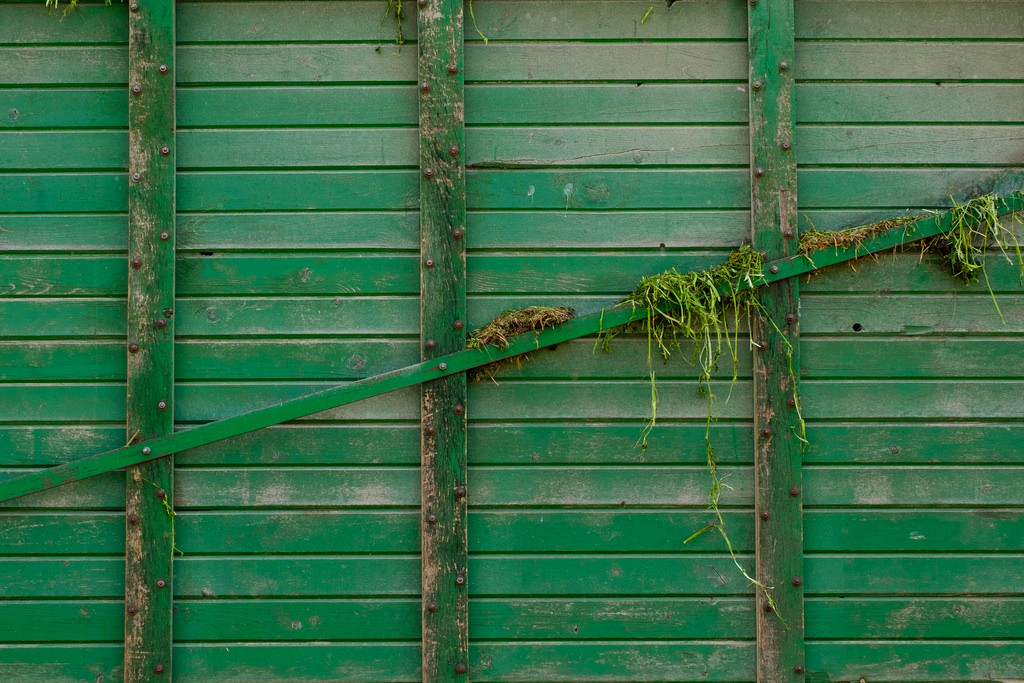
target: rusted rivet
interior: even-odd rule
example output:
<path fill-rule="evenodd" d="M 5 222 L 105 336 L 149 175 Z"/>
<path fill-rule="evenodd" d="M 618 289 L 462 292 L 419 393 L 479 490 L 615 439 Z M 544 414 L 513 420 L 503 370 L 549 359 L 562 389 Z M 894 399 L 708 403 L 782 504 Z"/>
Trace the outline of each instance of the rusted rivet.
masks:
<path fill-rule="evenodd" d="M 137 614 L 138 610 L 137 606 L 133 605 L 128 605 L 126 610 L 128 614 L 132 615 Z"/>
<path fill-rule="evenodd" d="M 900 454 L 900 448 L 897 446 L 892 446 L 890 449 L 891 454 L 896 455 Z"/>
<path fill-rule="evenodd" d="M 141 179 L 141 174 L 137 172 L 131 174 L 131 178 L 132 182 L 139 182 Z"/>
<path fill-rule="evenodd" d="M 163 579 L 158 579 L 156 582 L 156 586 L 161 589 L 166 587 L 166 581 Z"/>
<path fill-rule="evenodd" d="M 769 269 L 772 274 L 777 274 L 779 271 L 779 267 L 776 265 L 772 265 Z"/>
<path fill-rule="evenodd" d="M 130 10 L 133 12 L 138 12 L 139 10 L 139 4 L 136 2 L 134 2 L 130 4 Z"/>
<path fill-rule="evenodd" d="M 461 586 L 466 583 L 466 579 L 464 575 L 460 574 L 458 574 L 455 579 L 456 586 L 457 585 Z"/>
<path fill-rule="evenodd" d="M 157 489 L 156 494 L 155 494 L 158 499 L 163 499 L 166 497 L 166 493 L 164 489 L 160 488 L 161 489 Z"/>
<path fill-rule="evenodd" d="M 453 410 L 454 414 L 461 416 L 465 413 L 465 408 L 462 404 L 458 404 L 454 406 Z"/>
<path fill-rule="evenodd" d="M 128 515 L 128 520 L 129 524 L 133 525 L 137 525 L 139 521 L 139 515 L 135 513 L 131 513 L 133 514 Z"/>
<path fill-rule="evenodd" d="M 789 489 L 789 493 L 791 497 L 796 497 L 800 495 L 800 489 L 797 487 L 792 487 Z"/>
<path fill-rule="evenodd" d="M 439 363 L 438 368 L 442 372 L 447 370 L 447 363 L 443 362 Z"/>
<path fill-rule="evenodd" d="M 436 341 L 432 339 L 427 339 L 424 345 L 426 349 L 431 350 L 435 349 L 436 347 Z"/>
<path fill-rule="evenodd" d="M 136 95 L 141 94 L 142 90 L 142 89 L 141 85 L 133 85 L 131 89 L 131 92 Z"/>
<path fill-rule="evenodd" d="M 424 82 L 420 84 L 420 88 L 421 92 L 425 94 L 429 93 L 431 89 L 431 87 L 429 83 Z"/>
<path fill-rule="evenodd" d="M 464 234 L 464 230 L 460 227 L 461 228 L 456 228 L 452 230 L 452 235 L 454 239 L 461 239 Z"/>
<path fill-rule="evenodd" d="M 418 0 L 418 4 L 420 8 L 426 7 L 428 3 L 427 0 Z"/>
<path fill-rule="evenodd" d="M 754 169 L 754 173 L 755 177 L 762 178 L 765 174 L 765 170 L 761 167 L 757 167 Z"/>
<path fill-rule="evenodd" d="M 766 521 L 770 519 L 770 512 L 766 510 L 760 513 L 760 517 L 761 519 Z"/>
<path fill-rule="evenodd" d="M 137 269 L 141 268 L 142 263 L 141 259 L 136 258 L 131 260 L 131 266 L 133 269 Z"/>
<path fill-rule="evenodd" d="M 765 427 L 761 429 L 760 433 L 762 437 L 767 437 L 771 435 L 771 430 L 769 427 Z"/>
<path fill-rule="evenodd" d="M 764 612 L 769 613 L 773 612 L 773 608 L 771 604 L 766 602 L 767 603 L 764 603 L 762 608 Z"/>
<path fill-rule="evenodd" d="M 159 410 L 163 411 L 167 409 L 167 405 L 166 401 L 159 401 L 157 405 L 157 406 Z"/>
<path fill-rule="evenodd" d="M 762 81 L 758 79 L 756 79 L 752 81 L 751 86 L 753 90 L 757 91 L 761 89 L 762 87 Z"/>
<path fill-rule="evenodd" d="M 782 150 L 787 151 L 791 149 L 791 143 L 788 141 L 783 141 L 780 145 L 780 146 Z"/>
<path fill-rule="evenodd" d="M 424 260 L 424 265 L 426 268 L 430 268 L 434 267 L 435 263 L 433 259 L 429 258 L 428 258 Z"/>
<path fill-rule="evenodd" d="M 785 316 L 785 320 L 787 324 L 792 324 L 796 322 L 796 318 L 795 314 L 790 313 Z"/>
<path fill-rule="evenodd" d="M 436 432 L 436 428 L 434 425 L 430 424 L 425 427 L 425 433 L 428 435 L 434 435 Z"/>
<path fill-rule="evenodd" d="M 748 0 L 750 5 L 752 6 L 756 6 L 758 1 L 759 0 Z"/>
<path fill-rule="evenodd" d="M 163 146 L 160 151 L 161 155 L 166 156 L 170 155 L 170 150 L 169 146 Z"/>
<path fill-rule="evenodd" d="M 424 177 L 428 178 L 432 178 L 434 175 L 434 169 L 430 167 L 428 167 L 423 170 L 423 173 Z"/>
<path fill-rule="evenodd" d="M 447 68 L 449 74 L 455 75 L 459 73 L 459 68 L 457 64 L 449 64 Z"/>
<path fill-rule="evenodd" d="M 164 671 L 164 665 L 159 663 L 155 665 L 154 664 L 153 671 L 157 674 L 162 674 Z"/>
<path fill-rule="evenodd" d="M 166 327 L 167 326 L 167 322 L 165 318 L 158 318 L 156 322 L 156 327 L 162 329 Z"/>
<path fill-rule="evenodd" d="M 779 70 L 784 71 L 788 70 L 789 66 L 789 62 L 786 60 L 784 60 L 779 63 Z"/>
<path fill-rule="evenodd" d="M 794 666 L 794 672 L 798 674 L 803 674 L 805 671 L 805 667 L 799 664 Z"/>
<path fill-rule="evenodd" d="M 138 352 L 140 347 L 137 343 L 130 343 L 128 346 L 128 351 L 131 353 L 136 353 Z"/>
<path fill-rule="evenodd" d="M 464 674 L 468 671 L 466 663 L 457 663 L 455 667 L 456 674 Z"/>
<path fill-rule="evenodd" d="M 162 74 L 166 75 L 169 71 L 169 67 L 165 64 L 161 64 L 159 67 L 159 72 Z"/>
<path fill-rule="evenodd" d="M 460 319 L 456 319 L 453 323 L 453 328 L 456 330 L 462 330 L 464 327 L 464 323 Z"/>
<path fill-rule="evenodd" d="M 466 498 L 466 487 L 461 485 L 455 487 L 454 492 L 457 498 Z"/>
<path fill-rule="evenodd" d="M 800 587 L 802 584 L 802 579 L 799 577 L 793 577 L 791 580 L 791 585 L 795 587 Z"/>
<path fill-rule="evenodd" d="M 796 406 L 796 401 L 795 397 L 791 396 L 789 397 L 788 397 L 786 402 L 788 407 L 792 408 Z"/>
<path fill-rule="evenodd" d="M 459 147 L 455 145 L 453 145 L 448 148 L 449 155 L 453 156 L 457 156 L 459 153 Z"/>
<path fill-rule="evenodd" d="M 429 601 L 426 606 L 428 612 L 433 613 L 437 612 L 438 608 L 438 605 L 436 601 Z"/>
<path fill-rule="evenodd" d="M 783 237 L 788 240 L 793 238 L 794 234 L 792 230 L 784 230 L 783 233 Z"/>
<path fill-rule="evenodd" d="M 170 236 L 169 232 L 165 231 L 162 231 L 159 236 L 162 242 L 163 241 L 168 241 Z"/>
<path fill-rule="evenodd" d="M 427 523 L 432 525 L 437 523 L 437 518 L 435 514 L 431 513 L 426 515 L 426 521 Z"/>
<path fill-rule="evenodd" d="M 767 350 L 769 347 L 769 343 L 766 341 L 762 341 L 757 344 L 757 347 L 761 350 Z"/>
<path fill-rule="evenodd" d="M 143 455 L 149 455 L 152 453 L 152 449 L 150 447 L 146 446 L 147 447 L 143 447 L 142 452 Z"/>

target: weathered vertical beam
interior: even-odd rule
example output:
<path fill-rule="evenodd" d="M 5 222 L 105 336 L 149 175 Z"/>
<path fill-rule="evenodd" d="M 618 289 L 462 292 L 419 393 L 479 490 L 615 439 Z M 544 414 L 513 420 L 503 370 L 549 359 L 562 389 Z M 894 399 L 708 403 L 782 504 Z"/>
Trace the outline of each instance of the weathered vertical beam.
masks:
<path fill-rule="evenodd" d="M 463 0 L 418 0 L 418 70 L 420 94 L 421 332 L 423 361 L 465 349 L 466 277 L 465 244 L 466 193 L 464 155 Z M 422 384 L 422 449 L 421 456 L 423 681 L 428 682 L 466 680 L 468 661 L 468 562 L 466 520 L 467 476 L 466 374 L 462 373 Z"/>
<path fill-rule="evenodd" d="M 129 440 L 145 440 L 173 432 L 173 386 L 175 159 L 174 51 L 175 47 L 174 0 L 131 0 L 128 11 L 129 39 L 129 137 L 127 349 L 127 423 Z M 173 518 L 170 505 L 173 494 L 173 458 L 169 456 L 128 469 L 126 478 L 125 683 L 171 679 Z"/>
<path fill-rule="evenodd" d="M 802 442 L 796 382 L 800 366 L 798 284 L 795 277 L 762 288 L 758 298 L 770 322 L 758 321 L 751 331 L 755 344 L 754 391 L 756 540 L 757 579 L 770 589 L 758 591 L 757 629 L 757 680 L 762 683 L 776 683 L 800 680 L 804 671 L 802 503 Z M 749 96 L 751 156 L 751 203 L 753 244 L 771 260 L 794 253 L 797 241 L 797 198 L 793 108 L 794 84 L 794 0 L 748 0 Z"/>

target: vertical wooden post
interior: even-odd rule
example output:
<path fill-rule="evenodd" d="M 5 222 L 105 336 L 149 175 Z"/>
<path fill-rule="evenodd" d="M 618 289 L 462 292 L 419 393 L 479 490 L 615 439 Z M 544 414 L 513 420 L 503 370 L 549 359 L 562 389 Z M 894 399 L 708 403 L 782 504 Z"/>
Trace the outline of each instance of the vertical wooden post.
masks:
<path fill-rule="evenodd" d="M 175 109 L 174 98 L 174 65 L 175 31 L 173 0 L 129 0 L 128 18 L 129 32 L 129 189 L 127 333 L 127 424 L 129 440 L 145 440 L 173 432 L 174 338 Z M 173 458 L 169 456 L 128 469 L 126 485 L 126 553 L 124 682 L 171 680 L 173 512 L 170 506 L 173 494 Z"/>
<path fill-rule="evenodd" d="M 418 0 L 418 69 L 420 96 L 421 330 L 422 360 L 465 349 L 466 280 L 465 243 L 466 194 L 464 153 L 463 0 Z M 466 522 L 467 479 L 466 410 L 466 377 L 464 373 L 422 384 L 422 457 L 421 464 L 423 681 L 428 682 L 466 680 L 468 661 L 468 560 Z"/>
<path fill-rule="evenodd" d="M 768 320 L 753 325 L 754 359 L 755 494 L 757 579 L 770 589 L 757 591 L 757 680 L 762 683 L 776 683 L 800 680 L 804 672 L 802 496 L 802 442 L 796 382 L 799 371 L 799 327 L 798 284 L 795 277 L 762 288 L 759 299 Z M 749 94 L 751 158 L 751 203 L 753 244 L 771 260 L 795 253 L 797 241 L 797 198 L 793 108 L 794 36 L 793 0 L 748 0 Z"/>

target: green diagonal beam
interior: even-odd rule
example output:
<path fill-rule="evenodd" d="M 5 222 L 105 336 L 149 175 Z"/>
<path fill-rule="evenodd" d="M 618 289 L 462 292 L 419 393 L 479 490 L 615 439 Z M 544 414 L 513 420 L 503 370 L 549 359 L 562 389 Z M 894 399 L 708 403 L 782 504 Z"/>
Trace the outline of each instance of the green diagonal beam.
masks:
<path fill-rule="evenodd" d="M 381 394 L 470 370 L 493 362 L 596 333 L 643 319 L 648 311 L 642 308 L 616 307 L 572 320 L 555 328 L 516 337 L 504 351 L 495 346 L 458 352 L 214 422 L 0 482 L 0 503 L 9 500 L 183 451 L 355 402 Z M 782 259 L 765 264 L 763 279 L 753 283 L 757 286 L 795 276 L 945 233 L 952 227 L 949 214 L 942 214 L 921 219 L 848 248 L 827 248 L 814 253 L 811 258 L 800 256 Z M 1001 214 L 1024 210 L 1024 192 L 1018 191 L 999 198 Z"/>

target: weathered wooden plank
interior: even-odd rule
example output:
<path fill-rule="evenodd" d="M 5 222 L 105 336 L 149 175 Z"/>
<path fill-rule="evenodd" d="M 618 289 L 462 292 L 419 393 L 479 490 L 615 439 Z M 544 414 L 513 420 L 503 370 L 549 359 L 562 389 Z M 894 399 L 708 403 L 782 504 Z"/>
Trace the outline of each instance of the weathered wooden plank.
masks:
<path fill-rule="evenodd" d="M 950 83 L 946 82 L 924 83 L 823 83 L 802 84 L 797 86 L 796 115 L 798 123 L 915 123 L 1002 123 L 1006 121 L 1006 112 L 1019 112 L 1023 85 L 1014 82 L 1000 83 Z"/>
<path fill-rule="evenodd" d="M 975 42 L 947 40 L 925 41 L 797 41 L 796 58 L 801 67 L 800 77 L 802 81 L 851 80 L 869 81 L 918 80 L 938 81 L 1007 80 L 1024 69 L 1024 58 L 1021 54 L 1019 36 L 1017 41 L 991 41 Z"/>
<path fill-rule="evenodd" d="M 953 0 L 943 0 L 938 2 L 895 0 L 846 3 L 840 6 L 818 0 L 802 2 L 796 17 L 796 34 L 799 39 L 850 39 L 895 38 L 906 40 L 933 38 L 948 40 L 954 38 L 970 38 L 987 40 L 1003 38 L 1018 39 L 1024 32 L 1024 21 L 1018 7 L 1012 2 L 991 1 L 966 3 Z"/>
<path fill-rule="evenodd" d="M 128 12 L 128 76 L 130 85 L 128 112 L 128 259 L 121 267 L 127 272 L 127 443 L 131 444 L 169 434 L 174 430 L 175 182 L 175 113 L 174 96 L 175 10 L 173 0 L 155 0 L 134 5 Z M 173 456 L 134 466 L 126 472 L 125 543 L 125 588 L 124 683 L 148 682 L 154 674 L 171 677 L 174 520 L 167 501 L 173 499 L 174 477 Z"/>

